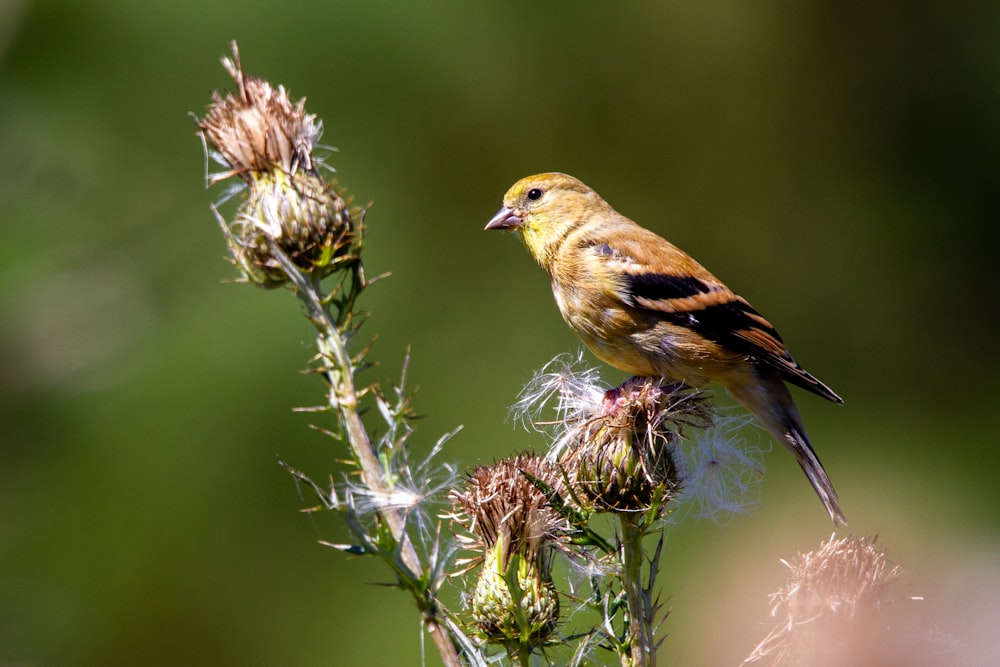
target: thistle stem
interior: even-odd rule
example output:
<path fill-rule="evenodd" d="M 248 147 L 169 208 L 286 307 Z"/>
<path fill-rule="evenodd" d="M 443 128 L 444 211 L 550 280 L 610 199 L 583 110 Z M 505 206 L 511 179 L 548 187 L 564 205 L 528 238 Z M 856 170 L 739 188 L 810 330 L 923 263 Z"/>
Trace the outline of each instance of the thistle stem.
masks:
<path fill-rule="evenodd" d="M 347 350 L 347 342 L 325 300 L 321 297 L 322 287 L 318 278 L 305 276 L 276 244 L 272 242 L 271 250 L 294 286 L 296 295 L 305 307 L 309 318 L 317 331 L 317 348 L 325 363 L 323 372 L 329 384 L 328 400 L 331 407 L 337 412 L 348 443 L 360 467 L 365 485 L 375 493 L 388 495 L 391 489 L 358 410 L 359 393 L 354 382 L 354 364 Z M 462 663 L 455 645 L 434 599 L 421 600 L 423 621 L 435 644 L 446 667 L 461 667 Z M 389 526 L 393 536 L 399 542 L 402 561 L 415 580 L 419 578 L 424 569 L 416 552 L 406 533 L 404 515 L 394 507 L 384 507 L 378 511 Z M 352 269 L 355 274 L 349 279 L 358 281 L 357 292 L 365 287 L 359 266 Z M 351 298 L 348 305 L 354 305 Z"/>
<path fill-rule="evenodd" d="M 642 514 L 620 513 L 622 533 L 623 583 L 626 596 L 628 610 L 630 651 L 626 663 L 626 656 L 622 656 L 622 667 L 655 667 L 655 658 L 650 609 L 642 578 L 642 566 L 644 558 L 642 545 L 643 531 L 641 527 Z"/>
<path fill-rule="evenodd" d="M 527 644 L 523 642 L 519 644 L 517 653 L 518 663 L 521 667 L 530 667 L 531 661 L 532 650 Z"/>

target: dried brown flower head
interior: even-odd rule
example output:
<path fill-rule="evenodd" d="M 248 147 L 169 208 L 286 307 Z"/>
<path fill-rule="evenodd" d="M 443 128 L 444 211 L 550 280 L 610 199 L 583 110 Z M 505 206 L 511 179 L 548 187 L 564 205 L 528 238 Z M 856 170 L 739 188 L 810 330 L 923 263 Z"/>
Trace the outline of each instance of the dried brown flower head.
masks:
<path fill-rule="evenodd" d="M 478 633 L 485 641 L 501 644 L 513 651 L 518 646 L 537 646 L 543 644 L 555 629 L 559 615 L 559 599 L 551 575 L 552 548 L 566 527 L 564 520 L 528 475 L 554 490 L 560 487 L 559 475 L 554 465 L 543 459 L 526 453 L 494 464 L 475 468 L 470 475 L 466 491 L 453 493 L 454 510 L 452 517 L 473 535 L 462 540 L 467 548 L 478 554 L 464 563 L 482 565 L 476 584 L 470 596 L 468 606 Z"/>
<path fill-rule="evenodd" d="M 503 558 L 501 565 L 505 567 L 510 556 L 518 552 L 532 559 L 538 556 L 547 542 L 557 540 L 566 526 L 562 517 L 549 503 L 545 493 L 529 479 L 528 474 L 557 491 L 563 486 L 559 472 L 555 466 L 543 458 L 526 453 L 486 466 L 479 466 L 470 473 L 465 492 L 453 492 L 454 517 L 474 538 L 464 540 L 467 548 L 478 551 L 499 547 Z"/>
<path fill-rule="evenodd" d="M 883 549 L 877 545 L 877 536 L 866 538 L 851 536 L 836 539 L 832 535 L 818 550 L 801 555 L 794 562 L 782 561 L 789 570 L 789 583 L 771 595 L 771 616 L 779 620 L 776 626 L 743 663 L 749 664 L 770 656 L 775 665 L 843 665 L 884 664 L 870 661 L 873 653 L 885 649 L 887 628 L 878 619 L 878 614 L 889 602 L 889 588 L 902 574 L 901 568 L 889 561 Z"/>
<path fill-rule="evenodd" d="M 232 43 L 233 59 L 224 56 L 220 62 L 237 84 L 237 93 L 223 95 L 215 90 L 207 115 L 198 123 L 207 141 L 218 150 L 234 172 L 249 182 L 253 177 L 253 172 L 266 172 L 279 168 L 288 174 L 300 169 L 313 171 L 312 152 L 322 132 L 322 122 L 313 114 L 305 114 L 305 97 L 294 105 L 283 86 L 273 87 L 265 80 L 247 75 L 243 71 L 236 42 Z M 222 178 L 232 175 L 223 173 Z"/>
<path fill-rule="evenodd" d="M 260 285 L 273 286 L 284 282 L 286 277 L 274 252 L 279 249 L 301 270 L 321 278 L 354 261 L 360 248 L 363 216 L 360 211 L 352 211 L 335 188 L 335 180 L 325 181 L 319 170 L 321 162 L 313 152 L 322 131 L 322 123 L 314 115 L 305 113 L 304 98 L 294 104 L 283 86 L 274 87 L 267 81 L 244 74 L 235 41 L 232 59 L 223 56 L 222 64 L 237 83 L 237 92 L 223 95 L 214 91 L 206 117 L 197 120 L 201 135 L 229 170 L 209 177 L 209 185 L 238 175 L 248 192 L 233 219 L 228 222 L 219 217 L 234 260 L 248 280 Z"/>

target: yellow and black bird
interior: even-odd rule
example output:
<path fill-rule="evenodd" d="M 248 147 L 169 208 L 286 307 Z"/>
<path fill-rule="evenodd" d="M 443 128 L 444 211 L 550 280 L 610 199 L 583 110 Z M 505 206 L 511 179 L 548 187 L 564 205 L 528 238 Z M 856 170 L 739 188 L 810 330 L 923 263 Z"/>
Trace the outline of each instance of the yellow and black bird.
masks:
<path fill-rule="evenodd" d="M 639 376 L 663 377 L 697 387 L 716 381 L 757 418 L 764 428 L 794 455 L 835 523 L 847 524 L 835 490 L 806 435 L 801 419 L 785 382 L 795 384 L 840 405 L 844 401 L 828 387 L 805 370 L 791 356 L 776 329 L 747 302 L 676 246 L 617 212 L 594 191 L 574 177 L 557 172 L 529 176 L 515 183 L 504 197 L 503 206 L 485 229 L 509 229 L 518 231 L 530 253 L 549 274 L 555 299 L 563 318 L 597 357 L 620 370 Z"/>

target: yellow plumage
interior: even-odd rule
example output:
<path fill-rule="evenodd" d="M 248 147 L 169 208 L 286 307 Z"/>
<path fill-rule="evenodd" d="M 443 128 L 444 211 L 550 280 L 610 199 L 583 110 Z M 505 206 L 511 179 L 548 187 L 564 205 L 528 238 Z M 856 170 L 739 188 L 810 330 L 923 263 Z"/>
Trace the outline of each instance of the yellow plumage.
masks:
<path fill-rule="evenodd" d="M 618 213 L 598 195 L 580 181 L 566 174 L 548 173 L 520 179 L 504 196 L 504 206 L 485 229 L 514 229 L 520 234 L 529 252 L 550 275 L 554 297 L 565 320 L 596 356 L 610 365 L 634 375 L 664 377 L 698 387 L 716 381 L 755 416 L 762 425 L 796 457 L 835 523 L 847 524 L 834 488 L 811 446 L 785 382 L 790 382 L 839 404 L 843 402 L 831 389 L 796 364 L 771 324 L 695 260 L 669 242 Z"/>

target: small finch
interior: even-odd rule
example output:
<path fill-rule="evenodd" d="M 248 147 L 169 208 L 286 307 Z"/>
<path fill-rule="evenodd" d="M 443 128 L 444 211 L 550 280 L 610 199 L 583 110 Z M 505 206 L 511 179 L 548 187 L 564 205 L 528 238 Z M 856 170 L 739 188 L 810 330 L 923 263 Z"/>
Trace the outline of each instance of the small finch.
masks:
<path fill-rule="evenodd" d="M 556 172 L 526 177 L 514 184 L 504 197 L 502 209 L 488 222 L 486 229 L 513 229 L 519 233 L 532 257 L 549 273 L 554 296 L 563 318 L 596 356 L 617 369 L 639 376 L 663 377 L 697 387 L 716 381 L 757 418 L 764 428 L 794 455 L 835 523 L 847 524 L 831 482 L 811 446 L 785 381 L 795 384 L 837 404 L 844 403 L 836 393 L 805 370 L 791 356 L 775 328 L 746 301 L 680 249 L 617 212 L 596 193 L 574 177 Z"/>

